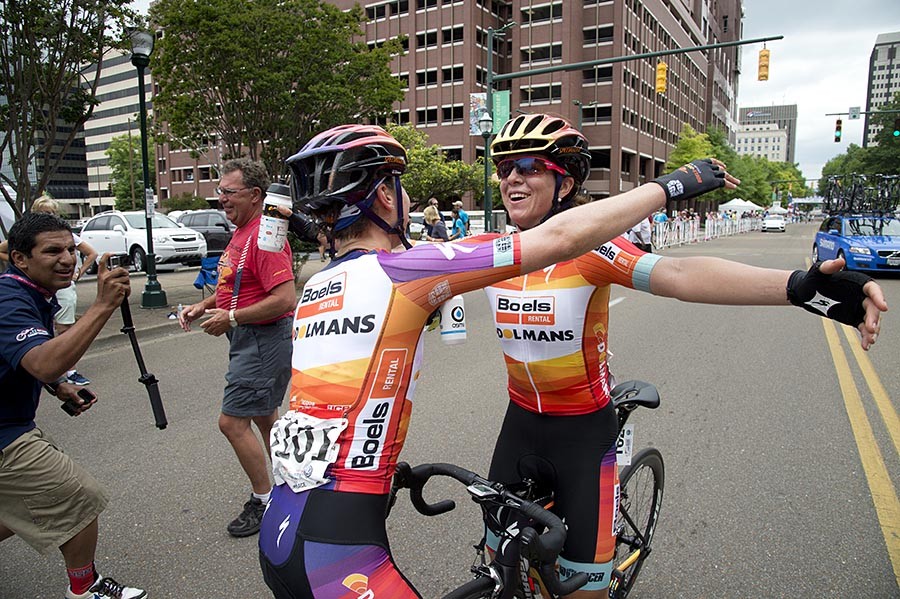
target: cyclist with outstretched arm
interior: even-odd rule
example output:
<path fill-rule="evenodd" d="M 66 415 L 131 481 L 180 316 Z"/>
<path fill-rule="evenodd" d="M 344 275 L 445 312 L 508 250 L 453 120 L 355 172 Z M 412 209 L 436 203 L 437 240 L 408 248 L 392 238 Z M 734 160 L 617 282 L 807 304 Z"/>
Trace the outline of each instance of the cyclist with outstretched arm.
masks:
<path fill-rule="evenodd" d="M 318 134 L 289 160 L 295 204 L 324 223 L 337 251 L 332 263 L 308 280 L 295 312 L 290 409 L 272 426 L 271 447 L 276 484 L 261 526 L 260 559 L 265 580 L 278 599 L 356 597 L 370 590 L 370 596 L 400 598 L 420 596 L 393 563 L 385 530 L 385 515 L 392 475 L 404 441 L 422 354 L 422 333 L 429 316 L 448 298 L 582 254 L 624 231 L 665 204 L 664 186 L 675 181 L 687 198 L 725 185 L 733 188 L 737 182 L 716 163 L 703 162 L 607 201 L 578 208 L 549 224 L 521 234 L 467 238 L 459 243 L 410 245 L 404 235 L 410 206 L 398 179 L 407 166 L 404 148 L 380 127 L 348 124 Z M 391 251 L 402 243 L 406 251 Z"/>
<path fill-rule="evenodd" d="M 613 530 L 618 490 L 615 443 L 618 431 L 615 411 L 609 400 L 610 389 L 607 356 L 610 285 L 615 284 L 684 301 L 736 305 L 794 305 L 858 328 L 864 350 L 876 341 L 881 311 L 888 310 L 881 288 L 866 275 L 842 271 L 843 261 L 835 260 L 817 264 L 805 272 L 759 268 L 712 257 L 675 258 L 645 253 L 620 236 L 595 247 L 582 256 L 528 272 L 486 288 L 507 367 L 510 402 L 493 454 L 489 478 L 508 485 L 527 477 L 554 491 L 554 510 L 568 525 L 567 541 L 558 561 L 561 580 L 581 571 L 588 575 L 589 583 L 570 597 L 606 598 L 615 547 Z M 504 125 L 491 146 L 500 181 L 501 197 L 512 221 L 526 235 L 566 218 L 580 208 L 571 208 L 573 197 L 588 175 L 591 160 L 586 138 L 566 121 L 551 115 L 533 114 L 516 117 Z M 664 184 L 667 196 L 679 193 L 679 180 Z M 488 530 L 488 546 L 497 542 Z"/>

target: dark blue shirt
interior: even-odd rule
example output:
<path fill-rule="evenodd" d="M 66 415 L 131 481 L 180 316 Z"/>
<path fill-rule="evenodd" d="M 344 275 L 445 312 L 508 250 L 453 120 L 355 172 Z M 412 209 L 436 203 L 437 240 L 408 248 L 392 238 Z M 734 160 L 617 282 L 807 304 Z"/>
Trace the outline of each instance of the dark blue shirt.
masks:
<path fill-rule="evenodd" d="M 11 265 L 0 278 L 0 391 L 0 451 L 24 433 L 35 428 L 35 417 L 42 386 L 41 382 L 21 367 L 20 363 L 27 351 L 53 338 L 53 314 L 60 308 L 54 296 L 47 296 L 48 292 L 35 284 L 21 271 Z"/>

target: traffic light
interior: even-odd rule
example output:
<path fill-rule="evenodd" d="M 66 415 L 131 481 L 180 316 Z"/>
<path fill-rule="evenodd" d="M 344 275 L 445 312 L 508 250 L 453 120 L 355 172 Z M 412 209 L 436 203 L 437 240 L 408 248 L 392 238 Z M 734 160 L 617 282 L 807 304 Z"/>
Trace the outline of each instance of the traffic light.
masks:
<path fill-rule="evenodd" d="M 842 122 L 841 118 L 836 120 L 834 135 L 834 142 L 838 144 L 841 140 L 842 134 Z"/>
<path fill-rule="evenodd" d="M 655 91 L 660 94 L 665 94 L 667 87 L 667 71 L 668 67 L 666 62 L 660 61 L 656 67 L 656 80 Z"/>
<path fill-rule="evenodd" d="M 758 81 L 767 81 L 769 77 L 769 63 L 770 51 L 764 48 L 759 52 L 758 71 Z"/>
<path fill-rule="evenodd" d="M 893 127 L 892 136 L 896 139 L 900 138 L 900 118 L 896 118 L 894 122 Z"/>

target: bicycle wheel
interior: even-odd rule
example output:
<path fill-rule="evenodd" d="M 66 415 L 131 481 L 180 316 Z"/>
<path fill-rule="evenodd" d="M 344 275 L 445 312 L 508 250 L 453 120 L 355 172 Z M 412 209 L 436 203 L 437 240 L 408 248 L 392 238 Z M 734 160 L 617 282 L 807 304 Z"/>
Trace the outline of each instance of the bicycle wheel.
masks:
<path fill-rule="evenodd" d="M 664 481 L 664 465 L 661 453 L 656 448 L 648 448 L 639 452 L 630 465 L 623 472 L 620 479 L 620 489 L 619 510 L 616 521 L 616 552 L 613 568 L 617 568 L 637 551 L 641 551 L 630 565 L 624 568 L 622 579 L 615 593 L 616 599 L 623 599 L 628 595 L 649 553 L 652 539 L 658 520 L 663 495 Z"/>
<path fill-rule="evenodd" d="M 443 597 L 443 599 L 488 599 L 492 596 L 495 586 L 494 581 L 488 576 L 484 575 L 480 575 L 455 589 Z"/>

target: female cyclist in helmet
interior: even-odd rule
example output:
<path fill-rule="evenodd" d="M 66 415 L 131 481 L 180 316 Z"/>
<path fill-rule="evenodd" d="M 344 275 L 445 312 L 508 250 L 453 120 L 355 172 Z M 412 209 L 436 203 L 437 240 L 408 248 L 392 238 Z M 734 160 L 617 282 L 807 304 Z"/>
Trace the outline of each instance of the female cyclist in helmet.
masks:
<path fill-rule="evenodd" d="M 590 582 L 571 597 L 606 597 L 615 545 L 613 531 L 618 483 L 615 453 L 617 420 L 609 399 L 610 388 L 607 355 L 610 285 L 614 284 L 687 301 L 715 304 L 780 305 L 813 298 L 812 290 L 849 303 L 851 315 L 835 312 L 827 315 L 860 328 L 864 349 L 875 341 L 880 310 L 887 310 L 880 288 L 868 278 L 840 271 L 844 263 L 832 260 L 807 273 L 765 269 L 709 257 L 671 258 L 645 253 L 620 236 L 574 259 L 509 279 L 486 289 L 492 308 L 507 366 L 510 402 L 494 451 L 489 478 L 509 484 L 529 477 L 555 492 L 554 510 L 568 525 L 567 543 L 559 559 L 561 576 L 587 572 Z M 518 116 L 504 125 L 491 146 L 504 206 L 522 235 L 561 221 L 581 207 L 567 211 L 590 170 L 590 155 L 586 138 L 566 121 L 552 115 L 534 114 Z M 510 314 L 509 305 L 529 310 L 537 299 L 549 308 L 549 318 L 534 318 L 534 311 Z M 677 195 L 683 180 L 662 178 L 667 195 Z M 849 282 L 850 288 L 839 292 L 837 280 Z"/>
<path fill-rule="evenodd" d="M 421 244 L 405 251 L 391 252 L 400 244 L 409 245 L 404 236 L 409 206 L 399 180 L 407 165 L 404 148 L 380 127 L 349 124 L 318 134 L 289 160 L 295 205 L 325 224 L 337 250 L 332 262 L 307 282 L 295 312 L 290 409 L 272 428 L 271 443 L 275 486 L 261 526 L 260 560 L 266 582 L 278 599 L 356 597 L 363 587 L 373 596 L 397 599 L 420 596 L 393 563 L 385 530 L 385 512 L 392 475 L 405 438 L 422 351 L 422 330 L 430 314 L 448 298 L 582 254 L 619 234 L 666 203 L 662 185 L 648 184 L 614 199 L 577 208 L 534 231 L 504 236 L 468 237 L 456 244 Z M 706 162 L 682 182 L 689 195 L 735 183 L 717 166 Z"/>

